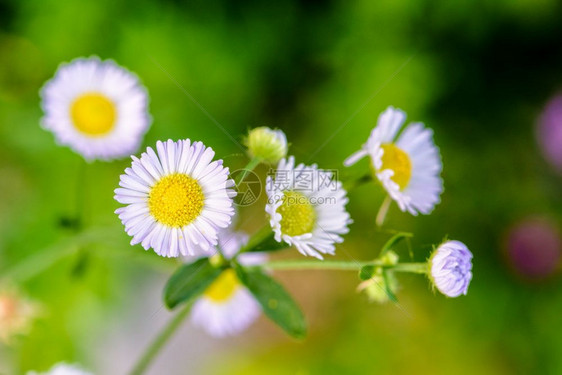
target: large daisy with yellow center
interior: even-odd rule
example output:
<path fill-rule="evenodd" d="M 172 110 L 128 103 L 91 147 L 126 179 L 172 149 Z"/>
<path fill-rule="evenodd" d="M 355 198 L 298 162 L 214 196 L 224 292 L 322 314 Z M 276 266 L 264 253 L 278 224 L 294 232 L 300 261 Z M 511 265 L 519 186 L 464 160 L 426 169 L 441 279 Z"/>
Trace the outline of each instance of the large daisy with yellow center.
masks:
<path fill-rule="evenodd" d="M 238 334 L 250 326 L 259 316 L 262 308 L 249 291 L 242 285 L 233 269 L 228 269 L 221 274 L 207 289 L 203 294 L 194 304 L 191 311 L 191 320 L 193 324 L 203 329 L 213 336 L 220 337 Z M 248 236 L 241 232 L 232 232 L 223 229 L 219 234 L 219 246 L 223 256 L 227 259 L 232 258 L 248 240 Z M 243 253 L 236 259 L 242 264 L 247 266 L 260 264 L 266 261 L 267 257 L 264 253 Z"/>
<path fill-rule="evenodd" d="M 131 165 L 120 178 L 120 188 L 115 189 L 115 199 L 126 206 L 116 210 L 128 234 L 132 237 L 131 245 L 141 243 L 146 250 L 153 248 L 156 253 L 166 257 L 176 257 L 180 255 L 192 255 L 210 251 L 217 243 L 218 230 L 228 226 L 234 213 L 232 202 L 234 182 L 229 178 L 229 169 L 224 167 L 221 160 L 212 161 L 215 154 L 213 150 L 204 146 L 201 142 L 192 142 L 188 139 L 177 141 L 157 142 L 156 151 L 149 147 L 139 158 L 132 156 L 133 161 Z"/>
<path fill-rule="evenodd" d="M 54 77 L 46 83 L 40 92 L 42 108 L 44 112 L 41 125 L 54 133 L 58 143 L 68 146 L 88 160 L 100 159 L 109 160 L 129 156 L 137 151 L 152 120 L 148 112 L 148 94 L 136 75 L 121 67 L 111 60 L 102 61 L 96 57 L 78 58 L 67 64 L 61 64 Z"/>
<path fill-rule="evenodd" d="M 348 200 L 346 191 L 342 187 L 341 182 L 336 180 L 331 172 L 318 169 L 316 165 L 308 166 L 301 164 L 295 166 L 294 156 L 280 161 L 274 176 L 268 176 L 266 183 L 266 190 L 268 198 L 266 209 L 275 238 L 279 242 L 283 241 L 290 245 L 294 245 L 298 251 L 305 255 L 323 259 L 322 254 L 335 254 L 335 244 L 343 242 L 342 235 L 348 232 L 348 226 L 352 221 L 345 209 Z"/>
<path fill-rule="evenodd" d="M 374 177 L 378 179 L 390 196 L 398 205 L 402 211 L 409 211 L 412 215 L 423 214 L 429 214 L 440 201 L 440 196 L 443 190 L 443 184 L 440 174 L 442 170 L 442 163 L 438 148 L 434 143 L 432 130 L 424 127 L 423 123 L 411 123 L 400 132 L 406 117 L 403 111 L 389 107 L 380 115 L 376 126 L 372 131 L 367 141 L 360 150 L 345 160 L 344 165 L 350 166 L 365 156 L 369 156 Z"/>

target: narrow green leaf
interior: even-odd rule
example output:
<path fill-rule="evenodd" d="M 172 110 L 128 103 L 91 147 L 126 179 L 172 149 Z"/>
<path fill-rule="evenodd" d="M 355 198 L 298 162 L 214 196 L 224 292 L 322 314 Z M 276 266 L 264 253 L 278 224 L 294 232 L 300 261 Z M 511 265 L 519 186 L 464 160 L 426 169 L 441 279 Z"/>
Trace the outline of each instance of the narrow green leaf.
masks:
<path fill-rule="evenodd" d="M 392 237 L 386 242 L 381 251 L 381 255 L 385 254 L 386 252 L 390 250 L 402 240 L 405 238 L 409 238 L 413 236 L 411 233 L 403 232 L 399 232 Z"/>
<path fill-rule="evenodd" d="M 390 301 L 391 301 L 397 304 L 398 300 L 391 288 L 391 281 L 389 277 L 388 271 L 384 270 L 383 271 L 383 275 L 385 291 Z"/>
<path fill-rule="evenodd" d="M 261 305 L 265 314 L 274 322 L 290 335 L 297 338 L 303 338 L 306 334 L 307 327 L 304 315 L 296 303 L 283 287 L 271 277 L 258 268 L 249 269 L 245 269 L 238 265 L 236 269 L 237 274 L 242 283 L 247 287 Z"/>
<path fill-rule="evenodd" d="M 367 265 L 367 266 L 362 267 L 359 273 L 359 278 L 364 281 L 370 279 L 374 276 L 375 270 L 375 266 L 371 265 Z"/>
<path fill-rule="evenodd" d="M 202 258 L 190 264 L 183 265 L 177 269 L 175 273 L 171 276 L 166 285 L 164 291 L 164 299 L 167 307 L 171 309 L 175 307 L 179 304 L 187 301 L 202 294 L 211 283 L 223 272 L 224 268 L 218 268 L 211 265 L 208 258 Z"/>

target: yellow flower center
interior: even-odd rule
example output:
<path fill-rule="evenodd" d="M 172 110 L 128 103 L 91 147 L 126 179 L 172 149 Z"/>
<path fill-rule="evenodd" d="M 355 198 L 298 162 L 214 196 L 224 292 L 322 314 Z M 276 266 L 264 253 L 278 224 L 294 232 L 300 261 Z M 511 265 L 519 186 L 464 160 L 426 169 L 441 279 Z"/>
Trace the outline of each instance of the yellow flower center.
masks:
<path fill-rule="evenodd" d="M 308 197 L 299 192 L 292 191 L 288 191 L 284 193 L 282 205 L 278 209 L 278 210 L 282 217 L 280 223 L 282 233 L 291 236 L 296 236 L 312 232 L 316 222 L 316 212 Z"/>
<path fill-rule="evenodd" d="M 233 269 L 227 269 L 208 287 L 204 293 L 206 297 L 216 302 L 223 302 L 229 299 L 240 285 L 240 283 Z"/>
<path fill-rule="evenodd" d="M 201 187 L 197 181 L 185 174 L 176 173 L 164 177 L 153 186 L 149 194 L 148 204 L 151 215 L 159 222 L 170 227 L 182 227 L 190 223 L 198 217 L 203 208 L 205 198 Z"/>
<path fill-rule="evenodd" d="M 81 132 L 90 136 L 101 136 L 106 134 L 112 130 L 115 124 L 116 114 L 116 108 L 113 102 L 104 95 L 97 93 L 86 93 L 76 99 L 72 105 L 70 110 L 73 123 L 76 128 Z"/>
<path fill-rule="evenodd" d="M 392 143 L 388 143 L 380 145 L 384 152 L 382 158 L 382 165 L 381 170 L 390 169 L 394 171 L 394 174 L 391 179 L 398 184 L 402 191 L 408 184 L 410 180 L 412 171 L 412 166 L 411 161 L 407 153 Z"/>

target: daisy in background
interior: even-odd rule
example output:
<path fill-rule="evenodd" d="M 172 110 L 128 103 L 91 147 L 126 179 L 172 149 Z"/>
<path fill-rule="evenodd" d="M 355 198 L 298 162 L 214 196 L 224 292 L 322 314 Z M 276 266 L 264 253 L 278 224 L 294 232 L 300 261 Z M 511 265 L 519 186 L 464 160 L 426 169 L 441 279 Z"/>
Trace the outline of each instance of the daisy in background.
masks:
<path fill-rule="evenodd" d="M 342 187 L 342 183 L 336 180 L 331 172 L 318 169 L 316 165 L 308 166 L 301 164 L 295 166 L 294 157 L 290 156 L 288 160 L 282 159 L 279 163 L 274 177 L 268 176 L 266 183 L 266 191 L 268 198 L 265 210 L 269 216 L 276 242 L 283 241 L 290 245 L 294 245 L 303 255 L 309 255 L 323 260 L 322 254 L 335 254 L 335 243 L 343 242 L 341 235 L 348 233 L 348 226 L 352 221 L 345 209 L 348 200 L 346 191 Z"/>
<path fill-rule="evenodd" d="M 443 190 L 443 183 L 440 175 L 442 168 L 442 163 L 438 148 L 434 145 L 432 129 L 426 129 L 422 123 L 411 123 L 398 135 L 404 123 L 406 116 L 404 112 L 389 106 L 379 117 L 377 125 L 372 131 L 367 141 L 360 150 L 344 161 L 345 166 L 353 165 L 359 160 L 368 155 L 371 160 L 371 167 L 376 177 L 391 197 L 398 205 L 402 211 L 409 211 L 412 215 L 423 214 L 429 214 L 440 201 L 440 196 Z"/>
<path fill-rule="evenodd" d="M 139 158 L 132 156 L 132 164 L 120 178 L 119 187 L 115 191 L 115 199 L 126 206 L 116 210 L 128 234 L 133 237 L 131 241 L 132 245 L 140 243 L 146 251 L 151 247 L 159 255 L 166 257 L 176 257 L 180 255 L 192 255 L 209 251 L 217 244 L 218 229 L 228 227 L 234 213 L 232 198 L 236 194 L 232 189 L 234 183 L 229 177 L 229 169 L 223 166 L 222 160 L 211 161 L 215 154 L 213 150 L 205 146 L 200 142 L 192 142 L 187 139 L 178 141 L 157 142 L 156 151 L 149 147 Z"/>
<path fill-rule="evenodd" d="M 109 160 L 129 156 L 137 151 L 152 120 L 148 112 L 148 94 L 136 75 L 121 67 L 111 60 L 102 61 L 97 57 L 76 59 L 59 67 L 54 77 L 45 84 L 40 92 L 41 104 L 44 114 L 41 125 L 46 129 L 53 132 L 59 144 L 68 146 L 88 160 Z"/>
<path fill-rule="evenodd" d="M 27 372 L 27 375 L 94 375 L 90 372 L 88 372 L 75 365 L 71 365 L 64 363 L 55 364 L 51 369 L 46 372 L 39 372 L 31 371 Z"/>
<path fill-rule="evenodd" d="M 221 337 L 238 334 L 251 325 L 259 316 L 261 312 L 261 307 L 248 290 L 239 281 L 233 269 L 227 269 L 213 282 L 199 299 L 194 303 L 191 313 L 191 320 L 193 324 L 204 329 L 212 336 Z M 219 247 L 223 256 L 227 259 L 231 259 L 248 240 L 248 236 L 241 232 L 232 232 L 224 230 L 219 233 Z M 237 260 L 243 265 L 255 265 L 264 263 L 268 257 L 262 253 L 242 253 Z"/>

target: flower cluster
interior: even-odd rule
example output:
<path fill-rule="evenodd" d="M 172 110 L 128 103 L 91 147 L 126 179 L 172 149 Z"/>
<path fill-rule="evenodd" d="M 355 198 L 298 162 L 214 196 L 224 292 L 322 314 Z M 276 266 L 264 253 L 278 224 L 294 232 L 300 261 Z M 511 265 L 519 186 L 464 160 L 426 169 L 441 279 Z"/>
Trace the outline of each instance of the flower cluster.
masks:
<path fill-rule="evenodd" d="M 359 272 L 362 281 L 358 289 L 366 292 L 370 300 L 379 302 L 394 301 L 399 287 L 396 272 L 410 272 L 426 274 L 434 287 L 446 296 L 455 297 L 466 293 L 472 277 L 472 253 L 458 240 L 440 244 L 425 263 L 400 263 L 395 244 L 412 235 L 401 231 L 387 241 L 377 258 L 362 262 L 354 260 L 349 262 L 324 260 L 325 255 L 334 255 L 354 222 L 346 207 L 349 201 L 348 192 L 333 171 L 297 162 L 289 153 L 287 138 L 282 130 L 260 127 L 250 130 L 244 141 L 250 161 L 241 175 L 234 181 L 223 161 L 216 157 L 212 148 L 190 139 L 160 141 L 134 157 L 151 122 L 148 110 L 148 95 L 137 76 L 114 63 L 95 58 L 81 58 L 60 66 L 55 76 L 41 89 L 42 106 L 45 113 L 42 124 L 45 129 L 52 131 L 60 144 L 69 146 L 88 160 L 108 160 L 131 155 L 131 164 L 120 177 L 114 200 L 123 205 L 115 211 L 134 245 L 138 244 L 162 257 L 182 258 L 182 264 L 170 278 L 164 290 L 164 299 L 169 309 L 183 304 L 190 311 L 191 321 L 214 336 L 232 335 L 246 329 L 262 312 L 292 336 L 301 337 L 307 332 L 304 316 L 291 296 L 272 276 L 272 270 L 298 268 L 352 269 Z M 433 131 L 420 122 L 404 126 L 406 116 L 403 111 L 390 107 L 382 113 L 364 145 L 343 162 L 346 167 L 352 166 L 365 156 L 369 156 L 369 167 L 361 181 L 376 181 L 388 195 L 377 216 L 377 224 L 382 225 L 390 203 L 394 201 L 401 211 L 414 215 L 431 213 L 439 202 L 443 189 L 441 156 L 433 140 Z M 234 197 L 248 173 L 261 163 L 277 167 L 265 180 L 264 227 L 250 235 L 234 229 Z M 266 253 L 292 247 L 315 260 L 271 261 Z M 54 367 L 50 373 L 85 373 L 80 370 L 59 370 L 65 366 Z"/>

